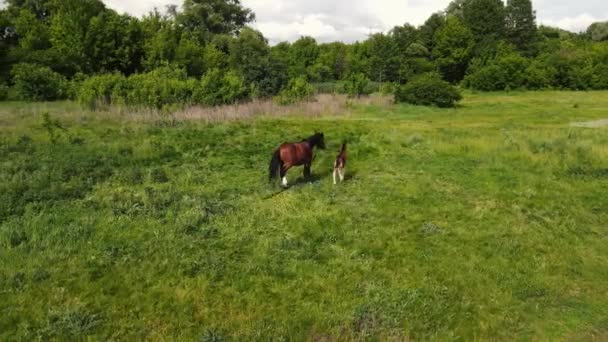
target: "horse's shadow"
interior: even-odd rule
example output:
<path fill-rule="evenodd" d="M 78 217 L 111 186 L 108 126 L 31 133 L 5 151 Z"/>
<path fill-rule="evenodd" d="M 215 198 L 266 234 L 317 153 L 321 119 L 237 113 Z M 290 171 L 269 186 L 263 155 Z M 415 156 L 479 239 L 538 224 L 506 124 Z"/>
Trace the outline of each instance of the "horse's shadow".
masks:
<path fill-rule="evenodd" d="M 314 172 L 308 177 L 301 175 L 285 188 L 281 187 L 278 191 L 275 192 L 270 195 L 264 197 L 264 199 L 270 199 L 284 192 L 294 188 L 305 186 L 311 184 L 317 184 L 322 180 L 326 178 L 333 178 L 333 169 L 331 170 L 325 170 L 318 172 Z M 344 180 L 346 182 L 356 179 L 356 172 L 352 171 L 346 173 Z"/>
<path fill-rule="evenodd" d="M 308 177 L 302 176 L 298 177 L 288 188 L 309 184 L 313 184 L 317 183 L 326 178 L 330 178 L 333 182 L 333 169 L 329 170 L 323 170 L 319 172 L 315 172 Z M 350 172 L 346 172 L 344 179 L 344 182 L 350 181 L 356 178 L 356 172 L 352 171 Z"/>

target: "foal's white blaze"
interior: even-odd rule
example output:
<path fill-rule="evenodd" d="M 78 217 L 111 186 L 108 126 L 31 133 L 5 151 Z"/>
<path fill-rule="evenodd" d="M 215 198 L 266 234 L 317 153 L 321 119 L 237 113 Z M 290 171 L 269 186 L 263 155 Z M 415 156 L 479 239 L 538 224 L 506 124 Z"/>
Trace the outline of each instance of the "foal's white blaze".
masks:
<path fill-rule="evenodd" d="M 287 179 L 288 178 L 284 177 L 282 179 L 282 185 L 286 187 L 288 184 Z"/>

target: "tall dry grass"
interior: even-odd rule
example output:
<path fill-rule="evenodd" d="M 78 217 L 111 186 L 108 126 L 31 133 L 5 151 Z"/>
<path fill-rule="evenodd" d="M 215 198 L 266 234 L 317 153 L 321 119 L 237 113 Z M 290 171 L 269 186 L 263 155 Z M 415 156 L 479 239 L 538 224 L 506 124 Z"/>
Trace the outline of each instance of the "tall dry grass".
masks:
<path fill-rule="evenodd" d="M 154 110 L 138 110 L 125 113 L 128 118 L 137 121 L 153 121 L 161 119 L 168 119 L 178 121 L 199 121 L 211 123 L 229 121 L 244 120 L 261 117 L 277 117 L 300 116 L 308 117 L 339 116 L 349 115 L 355 105 L 368 105 L 389 106 L 392 102 L 392 98 L 388 96 L 375 95 L 356 99 L 349 99 L 346 95 L 332 94 L 318 94 L 314 101 L 299 103 L 285 106 L 277 104 L 271 99 L 262 100 L 258 99 L 250 102 L 212 107 L 198 106 L 192 106 L 166 113 Z"/>

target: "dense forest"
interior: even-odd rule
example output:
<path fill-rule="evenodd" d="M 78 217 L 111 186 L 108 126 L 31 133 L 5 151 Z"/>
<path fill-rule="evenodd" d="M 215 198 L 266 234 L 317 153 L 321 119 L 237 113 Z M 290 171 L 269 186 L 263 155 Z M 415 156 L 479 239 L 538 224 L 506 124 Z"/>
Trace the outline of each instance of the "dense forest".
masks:
<path fill-rule="evenodd" d="M 284 42 L 271 47 L 261 33 L 248 26 L 256 19 L 254 13 L 236 0 L 184 0 L 183 5 L 153 11 L 140 19 L 105 8 L 101 0 L 9 0 L 0 13 L 0 99 L 19 100 L 50 100 L 72 98 L 92 107 L 101 104 L 146 105 L 160 108 L 173 105 L 194 104 L 215 105 L 255 98 L 277 97 L 283 103 L 309 95 L 315 85 L 318 91 L 342 91 L 357 95 L 372 91 L 374 85 L 385 90 L 398 88 L 423 74 L 432 73 L 451 83 L 482 91 L 517 89 L 608 89 L 608 22 L 592 24 L 585 33 L 573 33 L 551 27 L 538 26 L 531 0 L 454 0 L 444 11 L 434 14 L 420 27 L 404 24 L 384 33 L 371 34 L 365 41 L 348 44 L 339 42 L 320 44 L 310 37 L 303 37 L 292 43 Z"/>

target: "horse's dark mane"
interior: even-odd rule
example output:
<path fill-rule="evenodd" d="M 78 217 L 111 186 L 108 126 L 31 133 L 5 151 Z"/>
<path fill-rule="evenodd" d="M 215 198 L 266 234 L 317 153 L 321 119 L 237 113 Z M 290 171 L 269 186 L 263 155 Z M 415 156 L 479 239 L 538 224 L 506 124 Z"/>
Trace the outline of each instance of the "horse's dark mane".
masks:
<path fill-rule="evenodd" d="M 323 138 L 323 134 L 321 133 L 315 133 L 315 134 L 306 139 L 302 140 L 307 142 L 313 146 L 317 145 Z"/>

